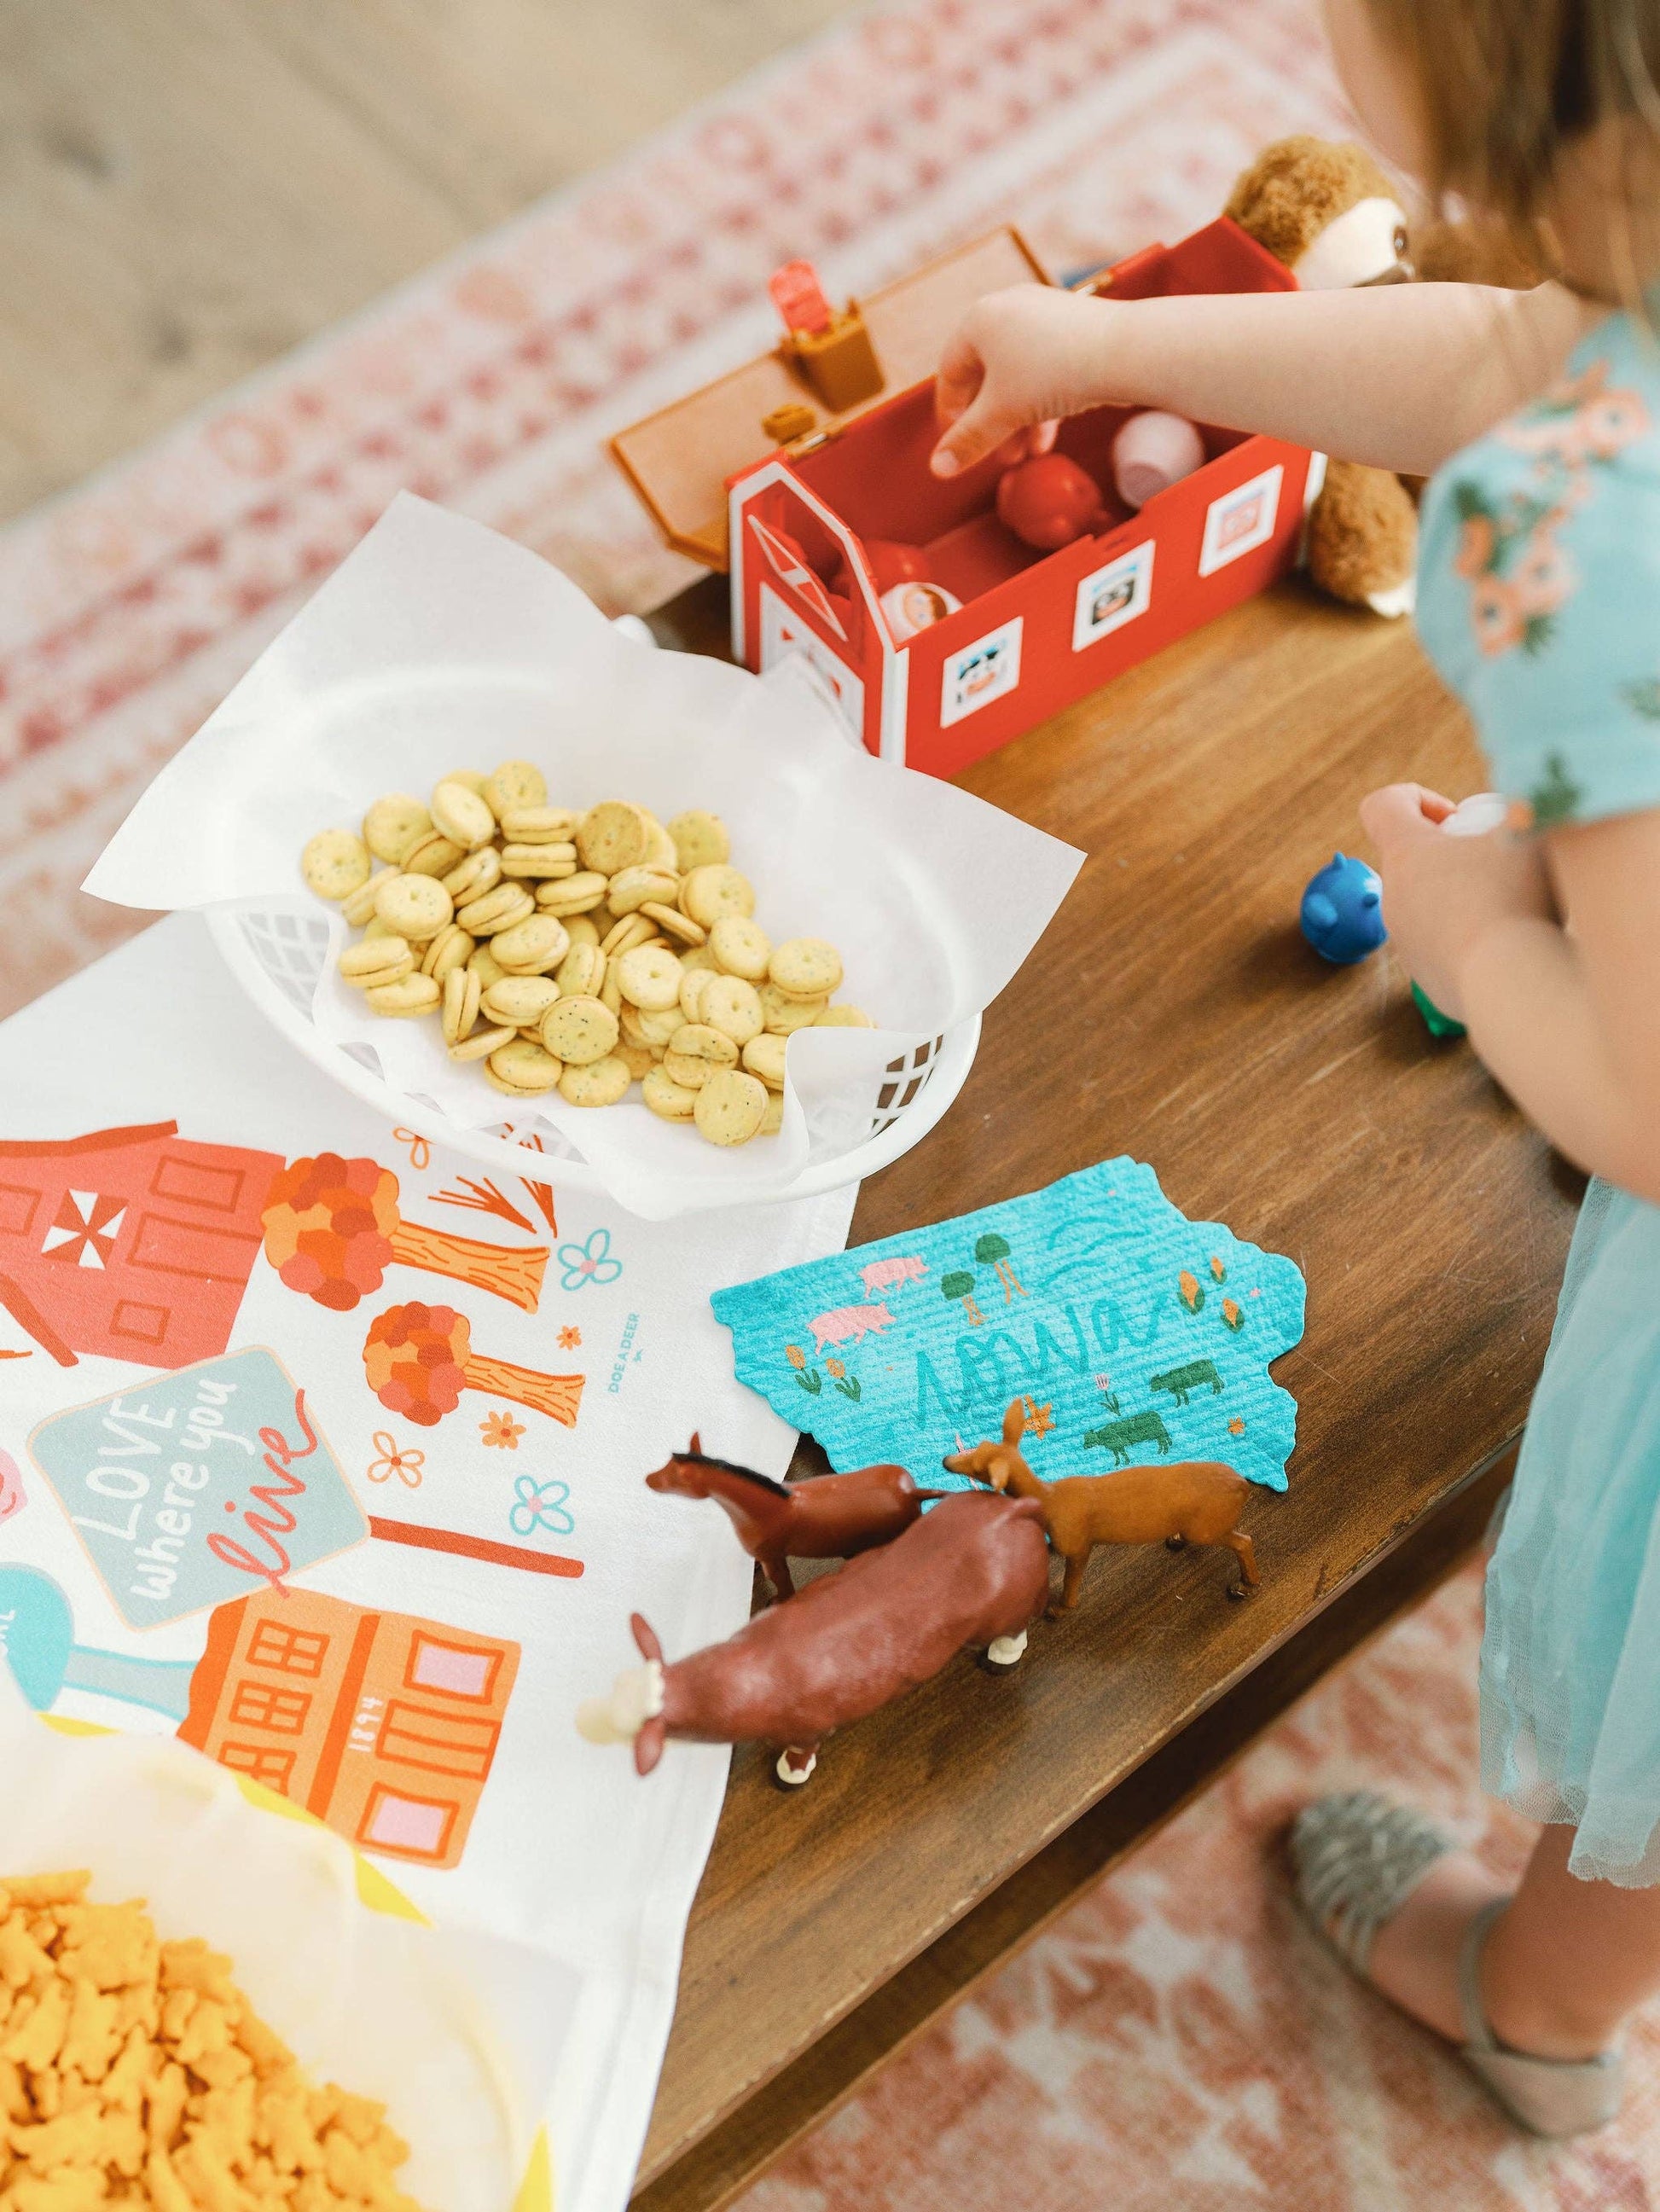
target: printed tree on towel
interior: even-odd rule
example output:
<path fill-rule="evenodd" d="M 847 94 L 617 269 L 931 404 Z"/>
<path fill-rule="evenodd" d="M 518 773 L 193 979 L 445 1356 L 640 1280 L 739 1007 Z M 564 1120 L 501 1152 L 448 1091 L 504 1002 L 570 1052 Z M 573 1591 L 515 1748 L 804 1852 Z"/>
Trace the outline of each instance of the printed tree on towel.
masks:
<path fill-rule="evenodd" d="M 979 1237 L 975 1248 L 975 1258 L 981 1265 L 991 1267 L 1003 1285 L 1006 1304 L 1012 1302 L 1015 1296 L 1024 1297 L 1027 1295 L 1014 1273 L 1011 1259 L 1011 1247 L 1005 1238 L 995 1233 L 988 1233 Z"/>
<path fill-rule="evenodd" d="M 569 1427 L 576 1425 L 585 1379 L 582 1375 L 550 1375 L 473 1352 L 469 1320 L 449 1307 L 414 1302 L 386 1309 L 372 1322 L 363 1347 L 364 1369 L 370 1386 L 387 1409 L 422 1426 L 434 1426 L 457 1407 L 463 1389 L 483 1392 L 542 1413 Z"/>
<path fill-rule="evenodd" d="M 976 1326 L 983 1325 L 985 1318 L 973 1297 L 976 1279 L 971 1271 L 959 1270 L 949 1273 L 942 1278 L 939 1287 L 942 1295 L 947 1301 L 961 1301 L 970 1323 Z"/>

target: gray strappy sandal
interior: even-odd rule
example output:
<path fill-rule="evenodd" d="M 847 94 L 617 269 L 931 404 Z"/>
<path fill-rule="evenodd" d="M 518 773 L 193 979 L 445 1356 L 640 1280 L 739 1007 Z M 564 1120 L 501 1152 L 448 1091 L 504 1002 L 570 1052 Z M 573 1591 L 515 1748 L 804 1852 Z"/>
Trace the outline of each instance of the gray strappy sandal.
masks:
<path fill-rule="evenodd" d="M 1369 1792 L 1353 1792 L 1317 1800 L 1298 1814 L 1290 1837 L 1298 1899 L 1310 1918 L 1360 1979 L 1369 1979 L 1370 1955 L 1377 1934 L 1455 1839 L 1420 1813 Z M 1500 1897 L 1481 1909 L 1468 1930 L 1460 1962 L 1459 1992 L 1465 2040 L 1458 2054 L 1504 2108 L 1525 2128 L 1543 2137 L 1563 2138 L 1594 2130 L 1616 2116 L 1623 2087 L 1623 2054 L 1615 2049 L 1581 2061 L 1560 2060 L 1510 2051 L 1499 2043 L 1487 2021 L 1480 1993 L 1479 1966 L 1487 1936 L 1509 1901 Z"/>

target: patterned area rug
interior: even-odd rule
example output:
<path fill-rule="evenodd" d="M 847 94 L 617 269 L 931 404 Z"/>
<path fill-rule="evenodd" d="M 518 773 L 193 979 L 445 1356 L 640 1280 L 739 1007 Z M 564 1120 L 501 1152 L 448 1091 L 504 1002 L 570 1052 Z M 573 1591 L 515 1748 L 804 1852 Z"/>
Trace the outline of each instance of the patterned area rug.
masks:
<path fill-rule="evenodd" d="M 601 447 L 604 436 L 772 342 L 766 274 L 795 254 L 816 258 L 833 294 L 864 290 L 1004 218 L 1017 218 L 1057 272 L 1180 235 L 1218 210 L 1233 176 L 1263 143 L 1292 129 L 1341 130 L 1309 0 L 915 0 L 865 15 L 751 78 L 609 170 L 538 206 L 191 420 L 139 455 L 0 535 L 0 1012 L 9 1011 L 137 927 L 137 918 L 82 897 L 75 887 L 134 797 L 400 487 L 408 486 L 514 533 L 552 557 L 611 610 L 657 605 L 696 572 L 662 549 Z"/>
<path fill-rule="evenodd" d="M 1521 1866 L 1532 1831 L 1476 1794 L 1475 1660 L 1480 1617 L 1480 1572 L 1471 1568 L 1309 1696 L 1225 1778 L 986 1986 L 875 2077 L 870 2087 L 739 2200 L 735 2212 L 1646 2212 L 1660 2203 L 1660 2011 L 1641 2022 L 1633 2039 L 1633 2091 L 1617 2124 L 1579 2144 L 1549 2148 L 1519 2135 L 1437 2042 L 1358 1985 L 1294 1911 L 1280 1868 L 1277 1841 L 1292 1812 L 1311 1794 L 1352 1786 L 1382 1785 L 1427 1808 L 1511 1872 Z"/>

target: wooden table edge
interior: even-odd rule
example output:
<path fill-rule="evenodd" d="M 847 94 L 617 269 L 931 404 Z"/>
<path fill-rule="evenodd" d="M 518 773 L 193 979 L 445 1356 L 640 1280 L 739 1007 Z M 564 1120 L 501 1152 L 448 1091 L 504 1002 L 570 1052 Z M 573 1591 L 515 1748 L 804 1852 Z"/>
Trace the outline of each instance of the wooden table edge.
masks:
<path fill-rule="evenodd" d="M 637 2212 L 719 2212 L 794 2142 L 832 2115 L 873 2072 L 1039 1935 L 1085 1889 L 1210 1786 L 1304 1693 L 1425 1598 L 1474 1554 L 1511 1475 L 1520 1426 L 1360 1562 L 1296 1625 L 1208 1692 L 1135 1764 L 1111 1778 L 1070 1824 L 1039 1839 L 1026 1861 L 900 1960 L 882 1985 L 824 2023 L 817 2036 L 710 2113 L 666 2158 L 642 2162 L 632 2203 Z"/>

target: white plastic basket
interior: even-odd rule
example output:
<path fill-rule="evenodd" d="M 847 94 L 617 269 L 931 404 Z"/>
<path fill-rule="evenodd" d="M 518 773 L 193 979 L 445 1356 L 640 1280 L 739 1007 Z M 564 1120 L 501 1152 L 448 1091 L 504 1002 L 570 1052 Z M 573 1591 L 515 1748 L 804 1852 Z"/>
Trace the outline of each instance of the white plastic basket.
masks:
<path fill-rule="evenodd" d="M 330 933 L 328 917 L 309 899 L 222 903 L 205 910 L 210 933 L 233 974 L 257 1007 L 307 1058 L 388 1121 L 502 1172 L 546 1179 L 551 1160 L 563 1184 L 602 1192 L 604 1181 L 550 1126 L 543 1125 L 539 1148 L 456 1121 L 433 1101 L 387 1083 L 371 1047 L 337 1043 L 319 1032 L 312 1002 L 327 957 Z M 714 1191 L 694 1198 L 690 1211 L 807 1198 L 856 1182 L 887 1166 L 918 1143 L 940 1120 L 964 1085 L 977 1048 L 982 1023 L 977 1014 L 939 1036 L 915 1044 L 890 1064 L 867 1129 L 814 1128 L 807 1165 L 798 1173 L 729 1199 Z"/>

